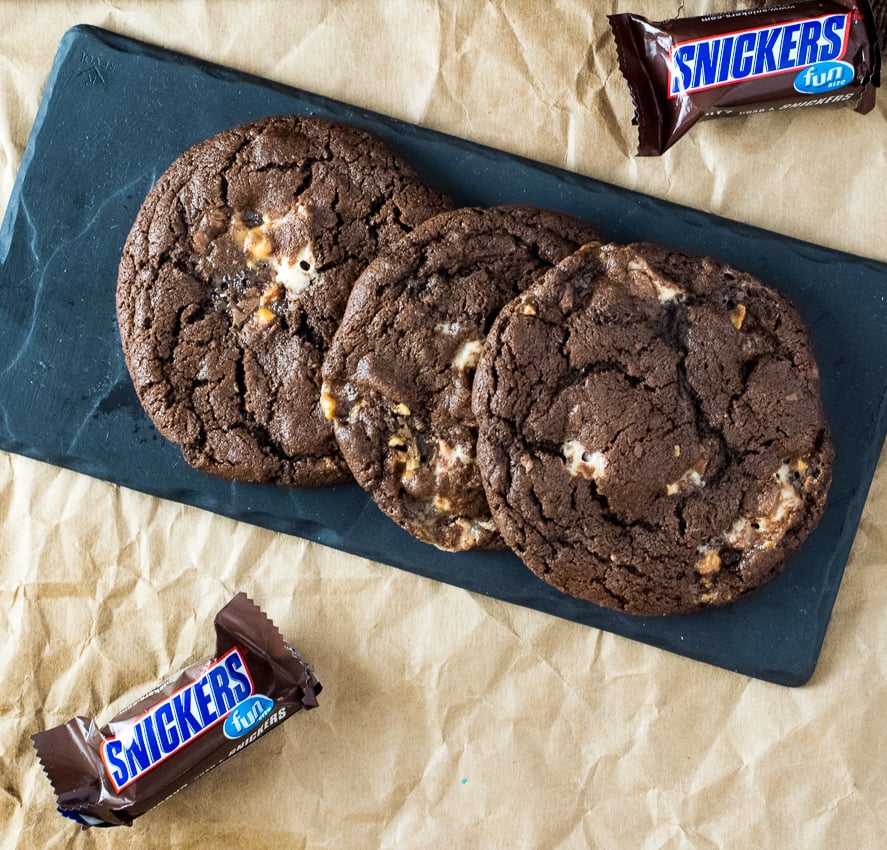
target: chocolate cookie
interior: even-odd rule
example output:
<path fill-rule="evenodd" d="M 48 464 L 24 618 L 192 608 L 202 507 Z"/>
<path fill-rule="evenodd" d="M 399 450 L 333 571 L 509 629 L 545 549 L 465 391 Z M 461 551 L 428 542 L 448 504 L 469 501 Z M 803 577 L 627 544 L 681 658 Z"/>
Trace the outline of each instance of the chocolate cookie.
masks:
<path fill-rule="evenodd" d="M 357 282 L 324 366 L 324 401 L 341 449 L 356 479 L 392 519 L 421 540 L 450 551 L 501 544 L 487 506 L 475 461 L 476 424 L 471 409 L 471 388 L 476 362 L 486 333 L 499 309 L 545 271 L 596 235 L 588 226 L 563 214 L 522 207 L 456 210 L 431 219 L 370 265 Z"/>
<path fill-rule="evenodd" d="M 233 128 L 193 147 L 174 162 L 149 193 L 125 245 L 117 285 L 118 322 L 127 364 L 140 400 L 161 434 L 179 444 L 187 463 L 209 473 L 232 479 L 290 485 L 319 485 L 348 479 L 348 472 L 320 406 L 320 364 L 345 308 L 352 283 L 371 259 L 425 219 L 449 206 L 443 197 L 427 187 L 377 139 L 353 128 L 310 118 L 280 116 Z"/>
<path fill-rule="evenodd" d="M 502 310 L 487 339 L 475 378 L 473 404 L 479 425 L 478 460 L 492 512 L 504 539 L 536 574 L 564 592 L 631 613 L 657 615 L 685 612 L 730 602 L 769 580 L 820 520 L 830 480 L 833 453 L 819 395 L 818 372 L 800 317 L 786 299 L 750 276 L 716 262 L 649 245 L 588 245 Z"/>

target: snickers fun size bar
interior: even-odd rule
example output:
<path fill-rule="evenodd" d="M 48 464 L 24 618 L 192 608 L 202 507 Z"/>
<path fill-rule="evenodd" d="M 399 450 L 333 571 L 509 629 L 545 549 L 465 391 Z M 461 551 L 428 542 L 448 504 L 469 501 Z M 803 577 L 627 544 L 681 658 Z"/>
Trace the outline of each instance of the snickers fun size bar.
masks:
<path fill-rule="evenodd" d="M 118 714 L 101 730 L 93 719 L 80 717 L 33 736 L 34 747 L 57 796 L 59 812 L 85 826 L 129 825 L 138 816 L 239 751 L 301 709 L 315 708 L 322 687 L 315 675 L 256 604 L 240 592 L 215 616 L 216 652 L 212 658 L 196 664 L 164 682 Z"/>
<path fill-rule="evenodd" d="M 874 21 L 868 0 L 821 0 L 817 2 L 790 3 L 753 10 L 653 22 L 632 13 L 608 16 L 615 40 L 620 68 L 627 81 L 636 110 L 634 122 L 639 130 L 639 155 L 660 155 L 703 118 L 770 112 L 833 104 L 847 105 L 864 114 L 873 108 L 879 79 L 880 58 Z"/>

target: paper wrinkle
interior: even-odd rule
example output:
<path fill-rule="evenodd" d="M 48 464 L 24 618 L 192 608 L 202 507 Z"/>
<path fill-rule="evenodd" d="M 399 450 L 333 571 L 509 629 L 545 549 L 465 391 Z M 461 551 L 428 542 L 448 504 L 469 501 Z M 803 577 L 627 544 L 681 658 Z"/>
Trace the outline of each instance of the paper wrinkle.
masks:
<path fill-rule="evenodd" d="M 540 102 L 559 111 L 565 109 L 555 99 L 547 96 L 547 91 L 533 72 L 531 66 L 533 58 L 538 58 L 535 51 L 535 47 L 531 42 L 528 46 L 521 37 L 517 29 L 515 20 L 510 19 L 500 4 L 499 10 L 500 15 L 507 24 L 510 37 L 515 49 L 513 55 L 517 62 L 512 62 L 512 69 L 519 74 L 523 74 L 531 88 L 537 95 Z M 524 20 L 516 18 L 531 28 L 531 21 L 539 18 L 542 13 L 538 11 L 532 18 Z M 501 40 L 497 40 L 497 50 L 503 49 L 503 44 Z"/>
<path fill-rule="evenodd" d="M 596 707 L 587 701 L 585 697 L 577 691 L 571 683 L 550 659 L 541 654 L 532 644 L 528 644 L 521 635 L 508 623 L 494 614 L 490 618 L 493 622 L 514 638 L 518 644 L 516 651 L 521 657 L 527 655 L 553 674 L 562 684 L 570 694 L 591 711 Z M 472 596 L 473 603 L 478 604 L 477 598 Z M 506 670 L 503 675 L 507 674 Z"/>

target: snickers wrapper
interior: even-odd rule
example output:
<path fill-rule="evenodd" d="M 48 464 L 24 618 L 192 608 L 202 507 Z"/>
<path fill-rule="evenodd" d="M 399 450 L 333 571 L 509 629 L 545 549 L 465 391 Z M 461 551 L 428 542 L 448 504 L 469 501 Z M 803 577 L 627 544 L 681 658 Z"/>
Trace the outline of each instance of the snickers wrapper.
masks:
<path fill-rule="evenodd" d="M 752 10 L 654 22 L 633 14 L 617 14 L 608 17 L 616 43 L 619 66 L 627 82 L 635 108 L 634 122 L 638 127 L 639 155 L 659 155 L 668 149 L 700 119 L 795 110 L 828 105 L 844 105 L 866 114 L 875 104 L 875 88 L 879 85 L 880 57 L 872 11 L 867 0 L 792 3 Z"/>
<path fill-rule="evenodd" d="M 240 592 L 215 616 L 216 650 L 214 657 L 193 665 L 165 681 L 115 716 L 106 726 L 99 728 L 93 719 L 81 717 L 33 736 L 34 747 L 56 794 L 59 812 L 84 826 L 129 825 L 137 817 L 239 751 L 301 709 L 315 708 L 322 687 L 315 675 L 256 604 Z"/>

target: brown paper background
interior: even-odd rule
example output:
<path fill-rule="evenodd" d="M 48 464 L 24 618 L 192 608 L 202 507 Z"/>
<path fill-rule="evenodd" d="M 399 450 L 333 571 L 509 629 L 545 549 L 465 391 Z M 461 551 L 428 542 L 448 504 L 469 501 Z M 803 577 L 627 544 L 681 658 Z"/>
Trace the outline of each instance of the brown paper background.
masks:
<path fill-rule="evenodd" d="M 883 848 L 887 843 L 885 615 L 887 611 L 887 464 L 879 465 L 813 681 L 799 690 L 780 688 L 291 538 L 126 490 L 23 458 L 0 454 L 0 847 L 493 848 Z M 0 2 L 0 211 L 4 210 L 59 38 L 74 23 L 93 24 L 675 201 L 854 253 L 887 261 L 887 96 L 869 116 L 830 110 L 714 122 L 699 126 L 663 158 L 635 159 L 630 100 L 616 66 L 605 13 L 634 10 L 658 19 L 674 15 L 679 2 L 353 0 L 349 2 L 8 2 Z M 61 818 L 31 749 L 28 735 L 78 714 L 98 713 L 100 721 L 173 670 L 213 651 L 212 614 L 240 588 L 252 594 L 313 664 L 326 687 L 318 711 L 300 715 L 127 829 L 83 831 Z M 685 1 L 686 15 L 732 8 L 730 0 Z"/>

